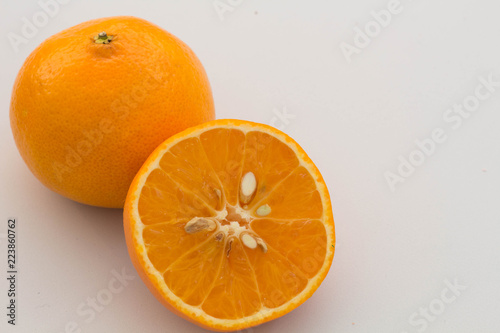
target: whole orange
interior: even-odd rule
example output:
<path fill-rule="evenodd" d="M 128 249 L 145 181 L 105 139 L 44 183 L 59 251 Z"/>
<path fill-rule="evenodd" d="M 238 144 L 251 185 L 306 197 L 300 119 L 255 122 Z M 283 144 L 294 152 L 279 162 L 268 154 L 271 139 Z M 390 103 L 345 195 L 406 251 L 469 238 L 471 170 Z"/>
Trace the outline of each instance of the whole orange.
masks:
<path fill-rule="evenodd" d="M 201 63 L 191 49 L 179 39 L 152 23 L 135 17 L 112 17 L 88 21 L 63 31 L 47 39 L 31 53 L 20 70 L 13 89 L 10 111 L 11 126 L 19 152 L 34 175 L 49 188 L 73 200 L 90 205 L 119 208 L 123 207 L 128 188 L 136 173 L 152 151 L 168 137 L 189 127 L 214 119 L 215 115 L 212 94 L 207 76 Z"/>

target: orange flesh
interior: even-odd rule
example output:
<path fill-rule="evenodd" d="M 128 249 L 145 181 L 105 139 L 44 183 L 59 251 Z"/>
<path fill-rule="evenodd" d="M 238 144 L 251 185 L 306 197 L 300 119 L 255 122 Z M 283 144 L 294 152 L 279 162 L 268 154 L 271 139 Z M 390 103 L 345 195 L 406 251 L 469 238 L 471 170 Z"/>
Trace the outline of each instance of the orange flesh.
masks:
<path fill-rule="evenodd" d="M 182 141 L 169 149 L 159 161 L 159 168 L 152 171 L 144 184 L 138 204 L 139 215 L 145 227 L 142 234 L 148 257 L 157 271 L 161 273 L 168 288 L 186 303 L 200 308 L 209 315 L 221 319 L 235 319 L 249 316 L 264 308 L 276 308 L 298 295 L 306 287 L 308 280 L 316 275 L 323 264 L 326 254 L 327 233 L 321 220 L 323 212 L 322 201 L 313 177 L 299 162 L 295 152 L 284 143 L 268 134 L 255 131 L 245 133 L 236 129 L 216 128 Z M 267 244 L 268 250 L 265 254 L 259 247 L 252 249 L 244 246 L 238 236 L 225 235 L 220 241 L 215 238 L 218 229 L 189 234 L 183 229 L 187 222 L 194 217 L 215 217 L 218 211 L 239 206 L 240 177 L 250 171 L 254 173 L 258 183 L 254 199 L 246 206 L 252 217 L 248 220 L 235 212 L 224 219 L 219 218 L 220 225 L 226 225 L 233 221 L 245 226 Z M 267 203 L 272 209 L 270 214 L 263 218 L 255 214 L 257 208 Z"/>
<path fill-rule="evenodd" d="M 318 169 L 299 145 L 285 134 L 269 126 L 240 120 L 216 120 L 186 130 L 166 140 L 148 158 L 130 186 L 124 210 L 124 229 L 130 256 L 143 281 L 162 304 L 176 314 L 206 329 L 221 331 L 242 330 L 277 318 L 293 310 L 309 298 L 317 289 L 328 273 L 334 255 L 335 233 L 331 204 L 327 188 Z"/>

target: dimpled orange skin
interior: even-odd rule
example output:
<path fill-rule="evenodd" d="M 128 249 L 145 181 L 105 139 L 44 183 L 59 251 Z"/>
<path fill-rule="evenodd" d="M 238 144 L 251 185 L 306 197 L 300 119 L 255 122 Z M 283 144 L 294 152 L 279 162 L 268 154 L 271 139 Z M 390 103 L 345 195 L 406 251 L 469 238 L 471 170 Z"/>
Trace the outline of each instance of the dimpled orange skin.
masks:
<path fill-rule="evenodd" d="M 177 38 L 154 24 L 135 17 L 110 17 L 84 22 L 50 37 L 32 52 L 23 65 L 14 84 L 10 110 L 11 127 L 18 150 L 32 173 L 47 187 L 64 196 L 85 204 L 115 208 L 123 207 L 128 188 L 136 173 L 149 155 L 159 144 L 172 135 L 192 126 L 214 119 L 215 113 L 210 85 L 202 64 L 190 48 Z M 104 31 L 112 38 L 108 44 L 97 44 L 93 37 Z"/>

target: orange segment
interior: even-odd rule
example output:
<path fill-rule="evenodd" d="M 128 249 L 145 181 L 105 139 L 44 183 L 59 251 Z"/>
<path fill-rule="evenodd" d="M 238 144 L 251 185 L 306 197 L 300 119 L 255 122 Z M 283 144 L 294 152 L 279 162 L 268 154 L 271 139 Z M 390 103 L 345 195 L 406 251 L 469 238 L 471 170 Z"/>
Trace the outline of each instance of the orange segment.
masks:
<path fill-rule="evenodd" d="M 315 181 L 305 167 L 300 166 L 278 184 L 267 197 L 264 198 L 254 206 L 255 213 L 259 206 L 267 204 L 272 208 L 271 212 L 266 216 L 269 218 L 281 218 L 285 219 L 296 218 L 320 218 L 323 212 L 322 207 L 322 200 L 317 188 Z"/>
<path fill-rule="evenodd" d="M 194 235 L 190 235 L 186 234 L 184 227 L 187 222 L 188 221 L 180 219 L 177 223 L 163 223 L 145 227 L 143 233 L 143 237 L 149 259 L 154 265 L 159 272 L 165 271 L 169 265 L 182 255 L 207 240 L 212 233 L 198 233 Z"/>
<path fill-rule="evenodd" d="M 239 183 L 238 182 L 241 173 L 243 154 L 245 147 L 245 136 L 242 131 L 235 129 L 214 129 L 200 134 L 200 139 L 207 157 L 221 182 L 227 202 L 232 205 L 236 205 L 238 196 Z"/>
<path fill-rule="evenodd" d="M 165 172 L 160 169 L 155 169 L 149 176 L 147 182 L 142 189 L 141 195 L 138 208 L 141 215 L 141 220 L 144 225 L 174 221 L 183 218 L 189 219 L 196 216 L 210 216 L 216 213 L 207 204 L 197 197 L 190 191 L 180 188 L 178 184 L 171 179 Z"/>
<path fill-rule="evenodd" d="M 167 269 L 163 275 L 166 283 L 172 292 L 183 300 L 186 304 L 193 305 L 201 305 L 210 291 L 210 287 L 217 278 L 224 252 L 224 244 L 220 242 L 218 243 L 208 240 L 184 255 L 177 258 Z"/>
<path fill-rule="evenodd" d="M 294 265 L 308 278 L 312 278 L 317 273 L 325 259 L 327 234 L 323 223 L 319 220 L 297 220 L 293 221 L 264 219 L 257 219 L 252 222 L 252 230 L 256 232 L 269 246 L 276 250 L 290 261 Z"/>
<path fill-rule="evenodd" d="M 189 191 L 215 209 L 219 207 L 220 199 L 217 194 L 217 190 L 222 191 L 220 183 L 213 169 L 208 161 L 198 138 L 189 138 L 178 143 L 169 150 L 169 152 L 164 154 L 159 163 L 162 170 L 167 171 L 172 180 L 184 189 Z"/>
<path fill-rule="evenodd" d="M 284 144 L 279 140 L 271 135 L 260 131 L 253 131 L 246 134 L 246 141 L 243 171 L 243 175 L 247 172 L 253 172 L 258 180 L 258 185 L 255 198 L 252 202 L 254 204 L 264 197 L 268 195 L 274 188 L 278 184 L 298 166 L 299 162 L 295 152 L 288 146 Z M 249 207 L 254 206 L 250 203 Z"/>
<path fill-rule="evenodd" d="M 181 316 L 204 328 L 220 331 L 242 330 L 279 317 L 291 311 L 309 298 L 319 286 L 328 272 L 334 255 L 335 233 L 329 194 L 320 173 L 299 145 L 283 133 L 269 126 L 238 120 L 217 120 L 187 130 L 167 140 L 155 150 L 140 170 L 130 188 L 124 213 L 124 227 L 130 256 L 141 277 L 151 291 L 165 306 Z"/>
<path fill-rule="evenodd" d="M 293 299 L 302 291 L 307 287 L 308 280 L 300 270 L 296 267 L 286 258 L 271 248 L 265 253 L 246 249 L 247 254 L 251 263 L 254 268 L 262 301 L 262 305 L 268 308 L 276 308 Z"/>
<path fill-rule="evenodd" d="M 227 259 L 222 261 L 221 269 L 209 295 L 203 304 L 202 308 L 207 314 L 217 318 L 226 319 L 234 319 L 243 318 L 253 314 L 261 308 L 260 294 L 256 283 L 254 270 L 250 264 L 244 251 L 243 246 L 239 240 L 235 239 L 231 246 L 232 247 L 230 255 Z"/>

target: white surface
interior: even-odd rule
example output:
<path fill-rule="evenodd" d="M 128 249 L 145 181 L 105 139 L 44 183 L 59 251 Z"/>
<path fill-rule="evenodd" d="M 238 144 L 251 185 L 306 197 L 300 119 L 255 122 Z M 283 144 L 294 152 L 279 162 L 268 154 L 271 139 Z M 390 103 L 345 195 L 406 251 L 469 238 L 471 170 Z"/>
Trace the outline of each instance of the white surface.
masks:
<path fill-rule="evenodd" d="M 134 15 L 152 21 L 181 38 L 192 47 L 202 61 L 211 80 L 218 118 L 240 118 L 280 126 L 300 143 L 322 171 L 332 196 L 338 244 L 332 269 L 316 294 L 291 314 L 246 332 L 264 333 L 271 332 L 499 332 L 500 295 L 500 220 L 498 210 L 500 172 L 500 87 L 456 130 L 442 118 L 446 110 L 473 94 L 480 78 L 491 74 L 500 82 L 499 1 L 474 0 L 401 0 L 402 9 L 374 39 L 348 62 L 339 48 L 342 42 L 353 44 L 354 30 L 373 20 L 369 12 L 386 8 L 389 1 L 231 1 L 234 8 L 220 19 L 211 1 L 116 1 L 74 0 L 60 7 L 59 12 L 15 53 L 7 38 L 7 32 L 21 33 L 22 17 L 30 18 L 41 10 L 36 1 L 0 1 L 0 59 L 1 143 L 0 234 L 5 233 L 7 216 L 18 218 L 19 264 L 18 326 L 6 325 L 6 240 L 0 240 L 0 276 L 1 332 L 64 332 L 66 323 L 74 321 L 83 332 L 203 332 L 198 327 L 172 314 L 156 301 L 137 276 L 127 254 L 121 222 L 121 211 L 95 208 L 74 203 L 44 188 L 27 169 L 16 149 L 9 126 L 8 113 L 12 83 L 25 58 L 45 38 L 65 28 L 93 18 L 118 15 Z M 435 128 L 442 128 L 447 138 L 421 166 L 392 192 L 383 175 L 387 171 L 396 172 L 399 154 L 407 158 L 416 148 L 414 141 L 429 138 Z M 108 287 L 115 271 L 124 271 L 135 278 L 94 317 L 77 313 L 78 306 Z M 412 314 L 430 306 L 440 313 L 427 320 L 419 314 L 410 322 Z M 447 289 L 447 280 L 467 287 L 455 299 Z M 274 112 L 292 113 L 288 125 L 278 121 Z M 438 300 L 444 296 L 450 304 Z"/>

